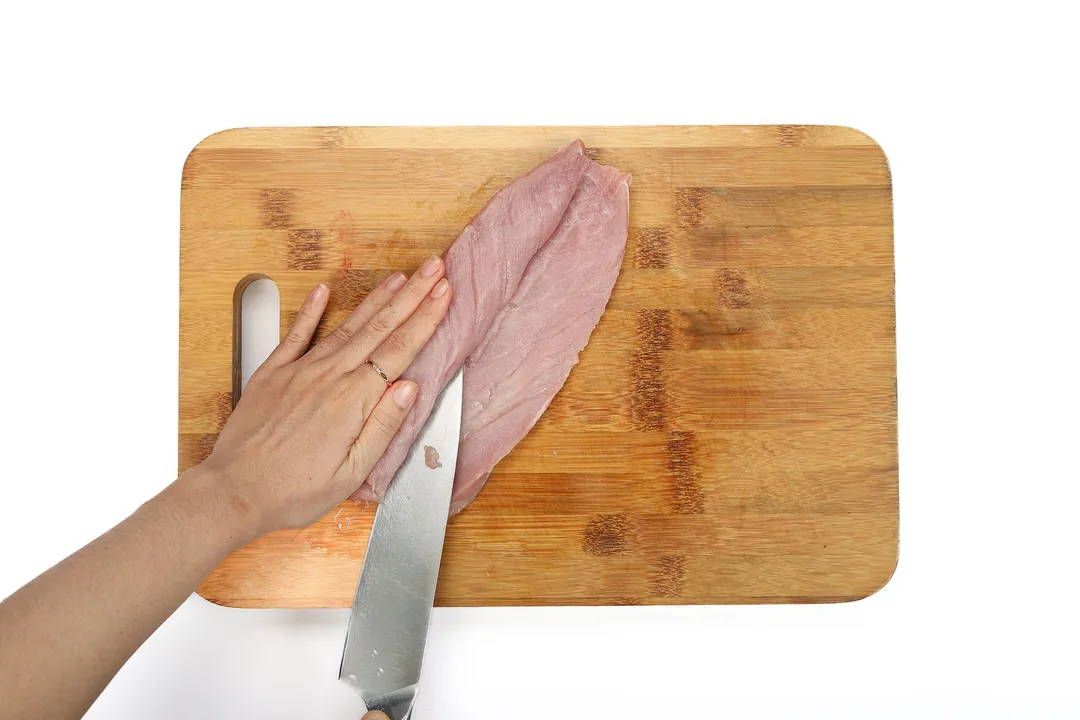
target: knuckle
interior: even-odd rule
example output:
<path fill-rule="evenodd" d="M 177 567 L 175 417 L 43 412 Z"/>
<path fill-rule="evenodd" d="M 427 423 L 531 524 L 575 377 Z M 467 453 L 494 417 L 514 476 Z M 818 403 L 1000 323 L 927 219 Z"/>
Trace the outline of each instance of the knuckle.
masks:
<path fill-rule="evenodd" d="M 328 370 L 330 364 L 320 361 L 306 363 L 299 367 L 290 378 L 290 388 L 302 392 L 306 390 L 317 390 L 330 384 L 334 377 Z"/>
<path fill-rule="evenodd" d="M 335 402 L 343 406 L 350 406 L 354 404 L 356 399 L 356 391 L 352 383 L 346 382 L 337 382 L 332 385 L 331 390 L 331 396 Z"/>
<path fill-rule="evenodd" d="M 304 368 L 297 372 L 292 373 L 284 380 L 282 396 L 295 396 L 312 387 L 314 383 L 315 376 L 311 368 Z"/>
<path fill-rule="evenodd" d="M 393 332 L 394 327 L 388 314 L 384 312 L 379 312 L 371 318 L 368 324 L 369 330 L 373 333 L 380 336 L 388 335 Z"/>
<path fill-rule="evenodd" d="M 349 328 L 348 328 L 343 324 L 338 326 L 332 331 L 328 337 L 328 341 L 333 345 L 340 345 L 346 343 L 351 338 L 352 334 Z"/>
<path fill-rule="evenodd" d="M 429 320 L 433 317 L 435 311 L 434 307 L 435 301 L 430 297 L 424 301 L 417 310 L 416 314 L 422 319 Z"/>
<path fill-rule="evenodd" d="M 297 313 L 293 326 L 294 327 L 307 324 L 314 322 L 318 319 L 310 309 L 303 307 Z"/>
<path fill-rule="evenodd" d="M 384 410 L 378 410 L 369 417 L 369 422 L 373 424 L 373 428 L 381 435 L 385 437 L 392 437 L 397 430 L 397 424 L 396 419 L 392 417 Z"/>
<path fill-rule="evenodd" d="M 296 330 L 295 326 L 289 330 L 279 344 L 281 346 L 287 348 L 291 348 L 295 347 L 301 343 L 301 338 Z"/>
<path fill-rule="evenodd" d="M 301 333 L 306 332 L 318 324 L 320 317 L 316 315 L 308 310 L 300 310 L 289 329 L 288 334 Z"/>
<path fill-rule="evenodd" d="M 325 373 L 311 375 L 305 382 L 306 390 L 315 394 L 324 406 L 335 408 L 352 406 L 356 400 L 356 392 L 352 385 L 339 376 L 335 376 Z"/>
<path fill-rule="evenodd" d="M 390 334 L 384 342 L 384 345 L 392 352 L 400 354 L 409 352 L 411 345 L 405 333 L 399 330 Z"/>

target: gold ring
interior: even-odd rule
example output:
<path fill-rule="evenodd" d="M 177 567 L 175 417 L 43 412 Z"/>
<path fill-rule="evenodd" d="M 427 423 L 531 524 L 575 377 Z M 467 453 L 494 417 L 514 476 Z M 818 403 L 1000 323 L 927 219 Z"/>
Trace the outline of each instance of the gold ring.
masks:
<path fill-rule="evenodd" d="M 383 370 L 375 363 L 371 359 L 366 360 L 366 364 L 372 368 L 381 378 L 384 382 L 388 385 L 392 384 Z"/>

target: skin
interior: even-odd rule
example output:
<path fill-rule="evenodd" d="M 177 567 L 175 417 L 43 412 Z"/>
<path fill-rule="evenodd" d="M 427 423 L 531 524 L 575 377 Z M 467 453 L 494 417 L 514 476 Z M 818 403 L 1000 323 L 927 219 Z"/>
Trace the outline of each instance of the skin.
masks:
<path fill-rule="evenodd" d="M 329 301 L 329 289 L 321 284 L 308 295 L 286 337 L 251 379 L 208 459 L 187 471 L 120 524 L 29 583 L 0 604 L 0 718 L 80 718 L 132 654 L 226 556 L 270 531 L 309 526 L 359 487 L 403 421 L 418 391 L 415 383 L 397 380 L 443 319 L 452 296 L 441 259 L 431 258 L 410 279 L 399 273 L 382 282 L 331 334 L 311 348 L 311 339 Z M 62 689 L 55 681 L 56 657 L 66 659 Z M 388 375 L 389 385 L 365 362 L 370 359 Z M 368 713 L 363 720 L 387 720 L 383 713 Z"/>

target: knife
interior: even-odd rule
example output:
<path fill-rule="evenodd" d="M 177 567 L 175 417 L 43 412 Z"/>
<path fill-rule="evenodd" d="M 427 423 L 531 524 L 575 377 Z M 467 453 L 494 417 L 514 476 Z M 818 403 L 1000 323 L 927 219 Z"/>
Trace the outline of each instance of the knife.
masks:
<path fill-rule="evenodd" d="M 438 576 L 456 466 L 462 406 L 462 370 L 458 371 L 439 397 L 427 421 L 377 509 L 353 605 L 338 678 L 358 692 L 370 710 L 382 710 L 393 720 L 406 720 L 410 717 L 420 678 L 424 650 Z"/>

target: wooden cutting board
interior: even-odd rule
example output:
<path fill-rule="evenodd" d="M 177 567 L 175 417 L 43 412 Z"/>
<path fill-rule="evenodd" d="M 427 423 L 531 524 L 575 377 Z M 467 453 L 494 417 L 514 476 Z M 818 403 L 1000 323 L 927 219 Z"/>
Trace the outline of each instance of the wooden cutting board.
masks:
<path fill-rule="evenodd" d="M 331 328 L 388 272 L 413 269 L 429 254 L 443 252 L 493 193 L 571 140 L 581 137 L 593 158 L 632 174 L 630 232 L 625 262 L 606 313 L 563 390 L 527 438 L 500 464 L 477 501 L 449 524 L 437 599 L 439 605 L 555 605 L 825 602 L 861 599 L 887 583 L 897 562 L 898 491 L 894 284 L 891 182 L 886 157 L 871 138 L 850 128 L 816 126 L 745 127 L 305 128 L 238 129 L 215 134 L 197 145 L 184 165 L 181 187 L 179 470 L 205 459 L 234 404 L 234 304 L 246 282 L 265 274 L 280 287 L 283 332 L 309 289 L 322 280 L 332 287 Z M 345 502 L 309 529 L 272 534 L 230 556 L 205 582 L 199 592 L 214 603 L 248 607 L 350 606 L 375 508 Z"/>

